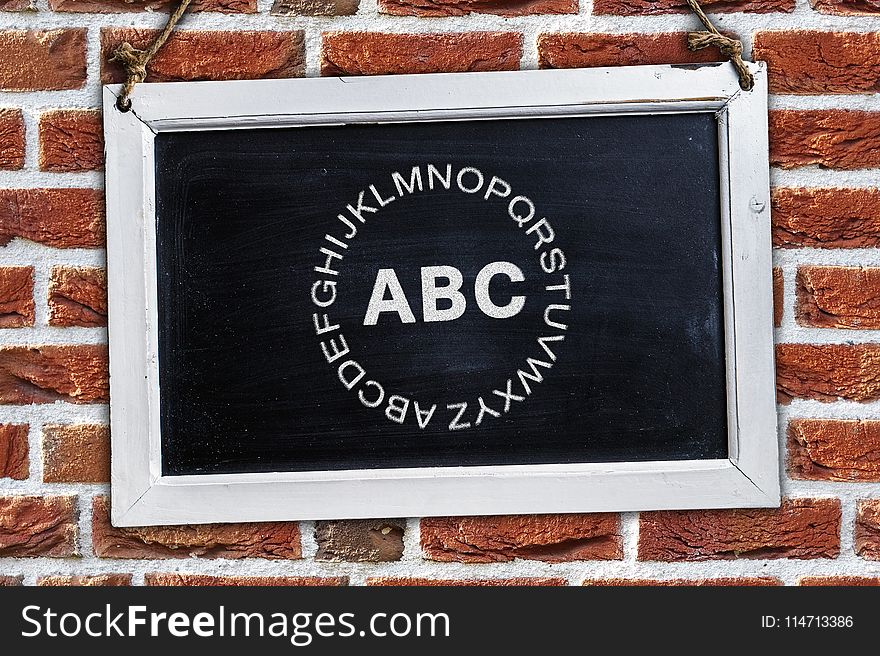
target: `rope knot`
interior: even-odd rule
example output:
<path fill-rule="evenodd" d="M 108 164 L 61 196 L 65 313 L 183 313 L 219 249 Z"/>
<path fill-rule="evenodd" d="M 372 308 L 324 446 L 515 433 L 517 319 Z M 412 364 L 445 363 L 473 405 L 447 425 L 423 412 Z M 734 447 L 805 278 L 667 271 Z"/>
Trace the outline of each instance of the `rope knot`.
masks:
<path fill-rule="evenodd" d="M 723 35 L 717 35 L 710 32 L 692 32 L 688 34 L 688 48 L 692 51 L 694 51 L 713 46 L 718 47 L 721 52 L 728 57 L 741 56 L 743 51 L 742 43 L 738 40 L 727 37 Z"/>
<path fill-rule="evenodd" d="M 129 42 L 124 42 L 116 48 L 109 61 L 119 62 L 125 68 L 126 74 L 132 75 L 136 75 L 141 78 L 141 82 L 146 76 L 146 64 L 145 59 L 146 51 L 141 50 L 134 48 Z"/>
<path fill-rule="evenodd" d="M 686 0 L 689 6 L 705 27 L 707 31 L 689 33 L 687 39 L 688 50 L 694 51 L 709 47 L 717 47 L 724 56 L 731 62 L 738 74 L 740 86 L 743 90 L 750 91 L 754 86 L 754 77 L 742 59 L 743 47 L 741 41 L 722 35 L 715 27 L 700 7 L 698 0 Z"/>
<path fill-rule="evenodd" d="M 711 32 L 690 32 L 687 38 L 689 50 L 694 51 L 709 47 L 717 47 L 722 54 L 732 63 L 738 74 L 741 88 L 747 91 L 752 89 L 754 85 L 754 78 L 742 59 L 743 47 L 741 41 Z"/>
<path fill-rule="evenodd" d="M 127 75 L 122 94 L 117 99 L 117 108 L 121 111 L 125 112 L 131 109 L 130 95 L 135 85 L 144 81 L 147 75 L 146 66 L 149 58 L 146 51 L 137 49 L 127 42 L 123 42 L 113 52 L 110 61 L 120 63 Z"/>
<path fill-rule="evenodd" d="M 164 28 L 145 50 L 138 49 L 127 42 L 121 43 L 113 52 L 110 61 L 117 62 L 123 67 L 126 77 L 123 87 L 122 92 L 117 99 L 116 105 L 119 111 L 126 112 L 130 110 L 132 105 L 130 98 L 135 86 L 145 80 L 147 76 L 146 68 L 150 61 L 162 47 L 168 39 L 192 0 L 180 0 L 179 4 L 171 14 Z"/>

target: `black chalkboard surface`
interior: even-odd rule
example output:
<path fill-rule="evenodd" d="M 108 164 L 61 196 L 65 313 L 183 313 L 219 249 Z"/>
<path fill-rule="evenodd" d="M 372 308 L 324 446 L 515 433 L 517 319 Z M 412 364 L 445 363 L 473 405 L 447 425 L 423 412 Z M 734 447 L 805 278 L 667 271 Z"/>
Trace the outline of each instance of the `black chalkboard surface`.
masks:
<path fill-rule="evenodd" d="M 156 137 L 160 413 L 163 474 L 183 474 L 726 458 L 727 434 L 721 258 L 718 126 L 712 112 L 675 114 L 167 132 Z"/>

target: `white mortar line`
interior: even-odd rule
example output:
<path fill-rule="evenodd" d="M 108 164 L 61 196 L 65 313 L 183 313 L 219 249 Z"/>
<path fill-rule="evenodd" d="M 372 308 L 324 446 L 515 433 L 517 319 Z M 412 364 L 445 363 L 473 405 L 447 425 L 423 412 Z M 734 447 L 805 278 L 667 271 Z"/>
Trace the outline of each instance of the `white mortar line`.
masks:
<path fill-rule="evenodd" d="M 622 513 L 620 518 L 622 547 L 623 549 L 623 559 L 628 563 L 632 564 L 637 563 L 639 530 L 639 513 L 633 512 Z"/>
<path fill-rule="evenodd" d="M 33 422 L 29 424 L 28 437 L 29 459 L 29 476 L 27 480 L 20 483 L 27 488 L 32 488 L 36 491 L 41 491 L 41 483 L 43 474 L 42 451 L 42 424 Z M 2 492 L 7 493 L 6 488 Z"/>
<path fill-rule="evenodd" d="M 46 345 L 74 345 L 107 344 L 107 328 L 69 327 L 59 327 L 37 326 L 32 328 L 25 328 L 0 330 L 0 346 L 12 345 L 17 346 Z M 39 299 L 35 302 L 45 302 L 45 298 Z M 44 289 L 41 294 L 45 295 Z"/>
<path fill-rule="evenodd" d="M 318 550 L 318 545 L 315 534 L 315 521 L 303 521 L 299 523 L 301 538 L 302 558 L 314 558 Z"/>
<path fill-rule="evenodd" d="M 58 249 L 21 239 L 15 239 L 4 247 L 0 247 L 0 266 L 27 266 L 45 262 L 49 263 L 88 267 L 104 267 L 106 262 L 106 254 L 104 249 Z"/>
<path fill-rule="evenodd" d="M 48 304 L 49 292 L 49 285 L 51 265 L 44 261 L 34 263 L 34 276 L 33 295 L 35 306 L 35 324 L 33 328 L 26 328 L 24 334 L 38 335 L 48 330 L 49 310 Z M 1 331 L 0 336 L 0 344 L 17 343 L 21 337 L 21 333 L 10 331 Z M 55 337 L 67 338 L 63 334 L 55 334 Z"/>
<path fill-rule="evenodd" d="M 109 409 L 107 405 L 93 404 L 72 404 L 59 401 L 53 404 L 25 405 L 0 405 L 0 423 L 55 423 L 59 424 L 90 423 L 107 424 L 109 420 Z M 18 483 L 5 479 L 0 479 L 0 491 Z"/>
<path fill-rule="evenodd" d="M 0 171 L 0 188 L 25 188 L 36 187 L 59 188 L 92 188 L 99 189 L 103 188 L 104 175 L 102 171 L 60 173 L 38 171 L 35 163 L 33 168 L 27 168 L 16 171 Z M 36 134 L 31 134 L 35 129 L 28 132 L 28 144 L 30 149 L 31 137 L 36 140 Z M 18 103 L 22 105 L 26 103 Z"/>
<path fill-rule="evenodd" d="M 94 551 L 92 543 L 92 495 L 84 493 L 79 495 L 77 499 L 78 515 L 78 549 L 83 558 L 95 557 Z"/>
<path fill-rule="evenodd" d="M 417 518 L 409 518 L 405 520 L 404 541 L 404 549 L 401 557 L 402 561 L 409 562 L 418 562 L 421 558 L 420 529 L 420 520 Z"/>
<path fill-rule="evenodd" d="M 774 338 L 775 342 L 780 343 L 785 341 L 784 327 L 794 325 L 795 321 L 795 277 L 797 264 L 788 262 L 779 256 L 774 251 L 774 266 L 781 268 L 783 279 L 782 310 L 782 314 L 781 325 L 774 330 Z"/>

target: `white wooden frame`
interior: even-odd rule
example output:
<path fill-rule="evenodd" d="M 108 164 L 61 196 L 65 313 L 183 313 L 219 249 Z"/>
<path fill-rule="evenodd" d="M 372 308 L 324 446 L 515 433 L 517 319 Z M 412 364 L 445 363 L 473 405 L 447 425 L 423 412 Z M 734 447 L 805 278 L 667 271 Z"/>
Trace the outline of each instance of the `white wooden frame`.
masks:
<path fill-rule="evenodd" d="M 663 66 L 380 77 L 154 84 L 140 84 L 134 94 L 132 111 L 123 113 L 114 108 L 120 85 L 104 87 L 112 453 L 112 520 L 116 526 L 300 519 L 742 507 L 770 507 L 780 503 L 773 349 L 766 70 L 761 63 L 749 65 L 755 77 L 755 89 L 743 93 L 731 65 Z M 358 122 L 387 122 L 683 112 L 712 111 L 718 115 L 722 192 L 722 234 L 729 408 L 729 458 L 713 460 L 425 468 L 280 473 L 162 476 L 160 450 L 153 141 L 163 131 L 281 127 Z"/>

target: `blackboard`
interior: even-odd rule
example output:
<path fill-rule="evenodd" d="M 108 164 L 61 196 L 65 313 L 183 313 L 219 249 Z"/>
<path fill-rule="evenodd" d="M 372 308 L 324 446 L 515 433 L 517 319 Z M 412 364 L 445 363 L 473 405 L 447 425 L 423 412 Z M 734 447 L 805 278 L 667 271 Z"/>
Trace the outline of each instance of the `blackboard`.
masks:
<path fill-rule="evenodd" d="M 769 507 L 780 504 L 778 432 L 776 419 L 766 66 L 746 63 L 756 84 L 745 92 L 733 66 L 715 63 L 688 67 L 660 65 L 607 68 L 139 85 L 129 113 L 117 109 L 121 85 L 104 87 L 112 495 L 111 520 L 115 526 L 298 520 Z"/>
<path fill-rule="evenodd" d="M 162 471 L 164 475 L 727 458 L 728 448 L 722 272 L 718 124 L 713 112 L 163 132 L 155 138 L 158 337 Z"/>

